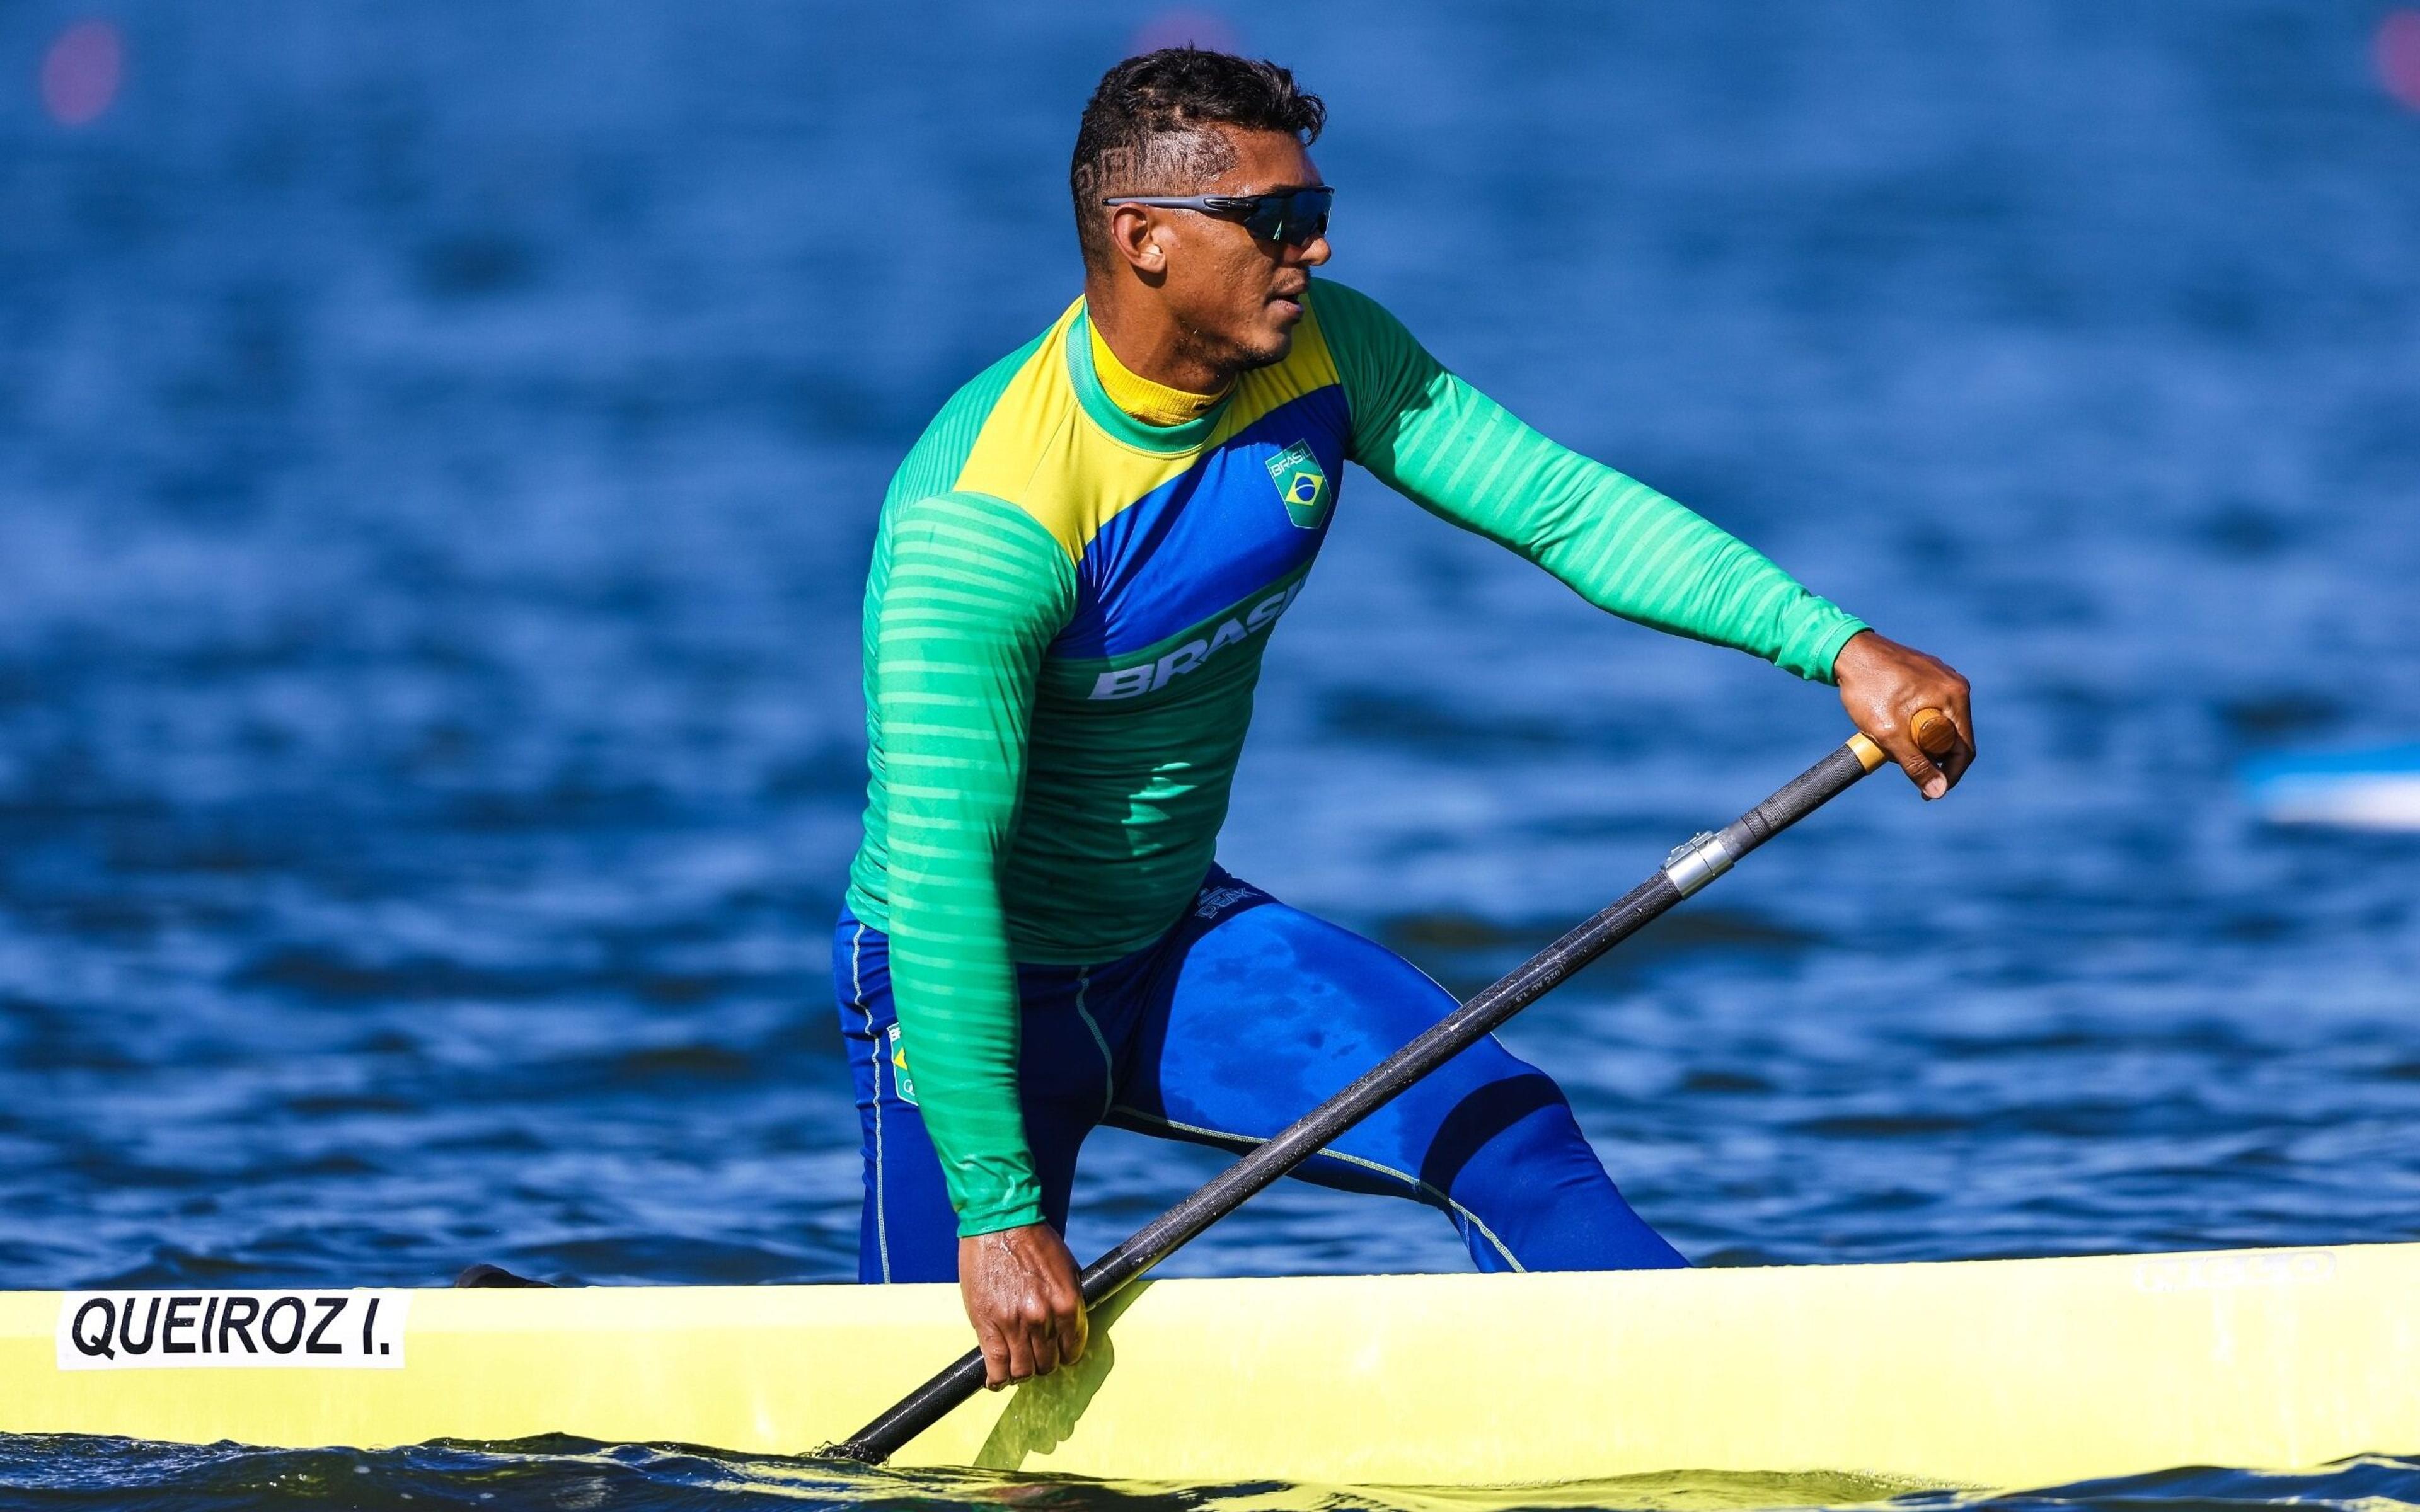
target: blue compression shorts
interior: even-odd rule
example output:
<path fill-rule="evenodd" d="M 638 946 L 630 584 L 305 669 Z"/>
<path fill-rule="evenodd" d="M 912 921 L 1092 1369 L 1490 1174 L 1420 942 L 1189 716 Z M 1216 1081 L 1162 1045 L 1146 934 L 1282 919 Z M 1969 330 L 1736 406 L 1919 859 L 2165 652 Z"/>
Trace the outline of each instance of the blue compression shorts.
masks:
<path fill-rule="evenodd" d="M 1063 1232 L 1080 1143 L 1099 1124 L 1239 1150 L 1267 1138 L 1450 1012 L 1454 999 L 1423 973 L 1382 947 L 1291 907 L 1214 868 L 1190 910 L 1156 944 L 1100 966 L 1019 966 L 1023 1018 L 1019 1072 L 1024 1119 L 1047 1220 Z M 1398 1097 L 1295 1173 L 1326 1187 L 1420 1200 L 1450 1218 L 1481 1271 L 1664 1268 L 1687 1262 L 1628 1207 L 1585 1139 L 1559 1088 L 1490 1037 Z M 844 911 L 836 930 L 833 974 L 862 1129 L 865 1187 L 859 1271 L 864 1282 L 955 1280 L 957 1225 L 916 1102 L 911 1060 L 900 1053 L 884 934 Z"/>

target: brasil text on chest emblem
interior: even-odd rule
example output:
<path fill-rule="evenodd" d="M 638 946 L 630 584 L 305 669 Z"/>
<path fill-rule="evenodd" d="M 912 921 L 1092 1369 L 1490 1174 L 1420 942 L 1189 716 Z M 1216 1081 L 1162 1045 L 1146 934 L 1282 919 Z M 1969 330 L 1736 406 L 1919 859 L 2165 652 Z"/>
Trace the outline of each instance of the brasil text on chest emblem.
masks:
<path fill-rule="evenodd" d="M 1293 524 L 1303 529 L 1317 529 L 1326 513 L 1332 495 L 1323 469 L 1307 442 L 1297 441 L 1267 459 L 1265 464 Z"/>

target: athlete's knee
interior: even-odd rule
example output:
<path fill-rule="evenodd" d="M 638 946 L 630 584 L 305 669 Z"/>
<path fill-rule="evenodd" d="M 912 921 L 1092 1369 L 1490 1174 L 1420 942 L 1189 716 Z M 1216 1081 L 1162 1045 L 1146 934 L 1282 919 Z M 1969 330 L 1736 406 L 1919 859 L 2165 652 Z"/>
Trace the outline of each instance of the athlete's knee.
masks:
<path fill-rule="evenodd" d="M 1513 1062 L 1516 1071 L 1478 1084 L 1456 1099 L 1439 1120 L 1421 1159 L 1420 1179 L 1434 1190 L 1452 1194 L 1467 1181 L 1525 1169 L 1535 1175 L 1577 1157 L 1592 1167 L 1596 1164 L 1561 1089 L 1544 1073 Z"/>
<path fill-rule="evenodd" d="M 1491 1248 L 1470 1247 L 1483 1267 L 1497 1256 L 1525 1270 L 1584 1270 L 1679 1267 L 1687 1261 L 1629 1206 L 1587 1141 L 1565 1097 L 1544 1073 L 1533 1072 L 1489 1085 L 1464 1100 L 1443 1130 L 1434 1160 L 1439 1186 L 1466 1218 L 1480 1227 Z"/>

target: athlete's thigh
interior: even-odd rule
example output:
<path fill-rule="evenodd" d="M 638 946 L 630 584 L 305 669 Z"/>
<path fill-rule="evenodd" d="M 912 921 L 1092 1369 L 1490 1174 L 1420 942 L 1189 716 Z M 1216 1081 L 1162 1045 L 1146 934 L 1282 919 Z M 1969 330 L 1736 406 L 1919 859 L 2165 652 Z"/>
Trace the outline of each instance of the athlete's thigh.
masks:
<path fill-rule="evenodd" d="M 1415 966 L 1373 942 L 1236 884 L 1237 896 L 1208 918 L 1192 914 L 1171 941 L 1162 969 L 1160 1012 L 1140 1029 L 1117 1118 L 1136 1127 L 1214 1140 L 1263 1140 L 1330 1096 L 1453 1010 L 1454 999 Z M 1301 1174 L 1323 1184 L 1443 1201 L 1472 1155 L 1516 1122 L 1565 1103 L 1554 1083 L 1489 1039 L 1466 1050 L 1348 1133 Z"/>

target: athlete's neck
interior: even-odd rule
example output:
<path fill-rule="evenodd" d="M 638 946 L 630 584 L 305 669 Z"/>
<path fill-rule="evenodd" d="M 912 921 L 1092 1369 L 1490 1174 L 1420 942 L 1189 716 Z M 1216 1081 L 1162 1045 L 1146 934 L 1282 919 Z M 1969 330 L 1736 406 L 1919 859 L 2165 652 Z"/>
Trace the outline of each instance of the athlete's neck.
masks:
<path fill-rule="evenodd" d="M 1088 318 L 1096 338 L 1095 360 L 1106 350 L 1124 376 L 1200 403 L 1186 418 L 1192 418 L 1215 404 L 1234 384 L 1235 373 L 1220 369 L 1205 359 L 1187 334 L 1159 306 L 1144 301 L 1120 300 L 1109 290 L 1094 285 L 1104 281 L 1088 280 L 1086 298 Z M 1109 373 L 1104 365 L 1102 374 L 1106 389 Z"/>
<path fill-rule="evenodd" d="M 1173 426 L 1201 419 L 1220 402 L 1224 393 L 1193 393 L 1159 383 L 1132 373 L 1114 353 L 1097 325 L 1091 325 L 1089 337 L 1094 369 L 1104 393 L 1117 408 L 1134 419 L 1154 426 Z"/>

